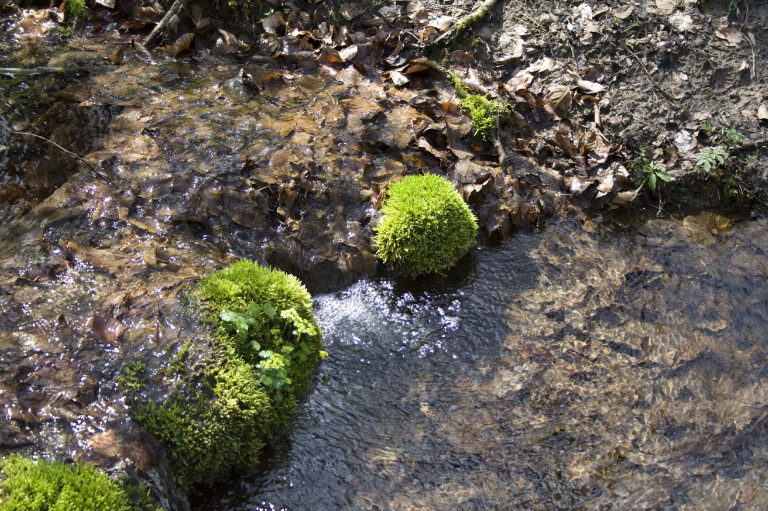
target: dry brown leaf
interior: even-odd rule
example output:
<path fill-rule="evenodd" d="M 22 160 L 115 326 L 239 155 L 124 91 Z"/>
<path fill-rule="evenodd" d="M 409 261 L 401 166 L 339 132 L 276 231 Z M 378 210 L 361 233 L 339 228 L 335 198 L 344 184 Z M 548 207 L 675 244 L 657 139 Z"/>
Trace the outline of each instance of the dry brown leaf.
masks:
<path fill-rule="evenodd" d="M 757 114 L 757 118 L 763 120 L 768 120 L 768 104 L 764 103 L 758 107 Z"/>
<path fill-rule="evenodd" d="M 693 27 L 693 20 L 691 16 L 687 14 L 675 13 L 669 19 L 669 23 L 675 30 L 683 32 L 690 31 Z"/>
<path fill-rule="evenodd" d="M 561 117 L 566 117 L 569 113 L 572 101 L 572 95 L 568 86 L 562 85 L 556 85 L 551 88 L 545 98 L 552 106 L 555 112 Z"/>
<path fill-rule="evenodd" d="M 351 60 L 357 55 L 359 48 L 357 44 L 350 46 L 339 51 L 339 56 L 341 60 L 345 62 Z"/>
<path fill-rule="evenodd" d="M 438 18 L 429 22 L 428 26 L 433 27 L 441 31 L 445 31 L 454 24 L 456 20 L 451 16 L 444 15 Z"/>
<path fill-rule="evenodd" d="M 406 8 L 406 13 L 411 19 L 413 21 L 417 23 L 425 23 L 428 19 L 428 13 L 424 5 L 418 0 L 415 0 L 410 2 Z"/>
<path fill-rule="evenodd" d="M 543 57 L 543 58 L 530 65 L 527 69 L 528 72 L 533 73 L 538 73 L 555 70 L 556 66 L 555 62 L 551 58 L 547 57 Z"/>
<path fill-rule="evenodd" d="M 194 33 L 188 33 L 179 37 L 174 43 L 171 48 L 171 51 L 175 57 L 184 51 L 189 50 L 195 36 Z"/>
<path fill-rule="evenodd" d="M 522 89 L 526 89 L 530 86 L 534 79 L 534 76 L 530 72 L 523 70 L 516 74 L 506 82 L 505 86 L 508 91 L 513 92 Z"/>
<path fill-rule="evenodd" d="M 613 11 L 614 18 L 623 19 L 629 17 L 634 10 L 634 5 L 625 5 L 618 8 Z"/>
<path fill-rule="evenodd" d="M 407 84 L 409 80 L 405 75 L 397 71 L 391 71 L 390 73 L 390 77 L 395 85 L 400 86 Z"/>
<path fill-rule="evenodd" d="M 340 7 L 339 12 L 348 22 L 355 18 L 361 15 L 365 12 L 358 4 L 354 3 L 343 3 Z"/>
<path fill-rule="evenodd" d="M 733 26 L 725 25 L 719 25 L 715 31 L 715 34 L 717 37 L 726 41 L 728 46 L 738 46 L 743 40 L 743 36 L 737 27 Z"/>
<path fill-rule="evenodd" d="M 601 84 L 587 80 L 583 80 L 579 79 L 576 83 L 578 87 L 586 92 L 594 94 L 604 91 L 605 87 Z"/>
<path fill-rule="evenodd" d="M 656 8 L 657 8 L 660 13 L 665 14 L 671 14 L 675 9 L 678 3 L 678 0 L 655 0 Z"/>

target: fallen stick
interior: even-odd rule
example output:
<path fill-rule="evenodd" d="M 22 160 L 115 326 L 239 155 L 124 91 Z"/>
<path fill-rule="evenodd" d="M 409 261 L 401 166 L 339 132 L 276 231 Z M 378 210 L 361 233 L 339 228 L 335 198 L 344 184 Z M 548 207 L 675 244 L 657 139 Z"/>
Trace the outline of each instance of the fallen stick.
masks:
<path fill-rule="evenodd" d="M 486 16 L 489 11 L 495 6 L 498 0 L 484 0 L 477 9 L 462 18 L 455 24 L 429 44 L 431 46 L 444 41 L 444 44 L 450 44 L 450 42 L 472 25 Z"/>
<path fill-rule="evenodd" d="M 187 4 L 190 0 L 175 0 L 175 1 L 165 15 L 152 31 L 146 39 L 143 44 L 147 48 L 165 28 L 174 15 L 178 14 Z"/>
<path fill-rule="evenodd" d="M 98 169 L 93 165 L 78 154 L 68 150 L 60 145 L 45 137 L 33 133 L 25 132 L 11 131 L 10 134 L 17 136 L 25 136 L 38 139 L 46 142 L 54 146 L 66 154 L 74 158 L 84 164 L 89 168 L 97 175 L 108 182 L 111 182 L 108 176 Z"/>
<path fill-rule="evenodd" d="M 50 73 L 63 73 L 85 71 L 89 71 L 101 68 L 97 66 L 61 67 L 40 66 L 35 68 L 0 68 L 0 74 L 21 75 L 32 75 Z"/>

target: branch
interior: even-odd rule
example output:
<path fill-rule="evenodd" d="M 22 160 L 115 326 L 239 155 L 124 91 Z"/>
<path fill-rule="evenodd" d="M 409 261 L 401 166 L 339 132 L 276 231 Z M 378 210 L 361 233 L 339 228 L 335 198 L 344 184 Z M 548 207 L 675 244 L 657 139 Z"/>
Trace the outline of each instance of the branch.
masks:
<path fill-rule="evenodd" d="M 143 43 L 144 46 L 150 46 L 160 32 L 164 30 L 173 16 L 177 14 L 185 7 L 189 0 L 176 0 L 158 24 L 152 31 Z"/>
<path fill-rule="evenodd" d="M 654 80 L 640 58 L 624 43 L 620 42 L 620 46 L 626 50 L 630 55 L 636 59 L 640 66 L 651 83 L 658 91 L 661 94 L 668 100 L 672 102 L 676 102 L 677 100 L 661 88 L 661 86 L 656 82 Z"/>
<path fill-rule="evenodd" d="M 54 146 L 66 154 L 72 157 L 86 165 L 89 168 L 97 175 L 109 183 L 110 180 L 106 174 L 99 170 L 78 154 L 68 150 L 58 144 L 47 138 L 42 136 L 27 132 L 10 131 L 11 135 L 32 137 L 43 141 Z"/>
<path fill-rule="evenodd" d="M 457 21 L 458 22 L 428 45 L 431 46 L 444 41 L 445 46 L 449 44 L 459 35 L 472 25 L 486 16 L 489 11 L 495 6 L 498 0 L 484 0 L 476 10 Z"/>
<path fill-rule="evenodd" d="M 0 68 L 0 74 L 21 75 L 33 75 L 49 73 L 63 73 L 83 71 L 88 71 L 101 68 L 98 66 L 88 66 L 66 67 L 56 67 L 41 66 L 33 68 Z"/>

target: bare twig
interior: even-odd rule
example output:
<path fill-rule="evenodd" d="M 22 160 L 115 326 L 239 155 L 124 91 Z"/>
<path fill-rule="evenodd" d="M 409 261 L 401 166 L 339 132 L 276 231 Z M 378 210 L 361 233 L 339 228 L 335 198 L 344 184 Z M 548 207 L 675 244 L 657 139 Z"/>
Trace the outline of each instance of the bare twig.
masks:
<path fill-rule="evenodd" d="M 490 10 L 495 6 L 498 0 L 484 0 L 477 9 L 473 10 L 470 14 L 464 16 L 459 20 L 450 28 L 429 44 L 431 46 L 440 43 L 447 45 L 462 32 L 471 25 L 485 17 Z"/>
<path fill-rule="evenodd" d="M 186 5 L 190 0 L 175 0 L 175 1 L 158 24 L 155 27 L 143 43 L 143 45 L 148 47 L 165 28 L 174 15 L 178 14 Z"/>
<path fill-rule="evenodd" d="M 83 71 L 90 71 L 95 69 L 99 69 L 99 66 L 60 67 L 39 66 L 34 68 L 0 68 L 0 74 L 23 75 L 33 75 L 51 73 L 63 73 Z"/>
<path fill-rule="evenodd" d="M 105 181 L 110 182 L 109 177 L 89 162 L 79 155 L 67 149 L 47 138 L 33 133 L 25 132 L 11 131 L 9 134 L 19 136 L 25 136 L 38 139 L 52 145 L 68 155 L 74 158 L 84 164 Z"/>
<path fill-rule="evenodd" d="M 670 94 L 663 90 L 659 84 L 655 82 L 651 75 L 645 66 L 642 61 L 623 41 L 620 45 L 631 55 L 636 59 L 640 66 L 651 83 L 657 90 L 661 94 L 668 100 L 673 102 L 677 101 Z"/>

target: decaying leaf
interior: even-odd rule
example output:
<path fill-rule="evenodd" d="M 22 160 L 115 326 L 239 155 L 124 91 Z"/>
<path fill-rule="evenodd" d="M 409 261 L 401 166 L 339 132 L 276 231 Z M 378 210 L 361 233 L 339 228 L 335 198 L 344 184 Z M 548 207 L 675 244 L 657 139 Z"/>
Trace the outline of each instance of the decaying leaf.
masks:
<path fill-rule="evenodd" d="M 190 47 L 194 39 L 195 35 L 194 33 L 188 33 L 179 37 L 174 43 L 171 48 L 171 51 L 175 57 L 176 56 L 185 51 L 190 49 Z"/>
<path fill-rule="evenodd" d="M 550 103 L 557 114 L 561 117 L 566 117 L 569 113 L 572 101 L 572 95 L 568 86 L 562 85 L 555 85 L 544 98 Z"/>
<path fill-rule="evenodd" d="M 613 11 L 613 15 L 618 19 L 624 19 L 630 16 L 634 10 L 634 5 L 628 4 L 630 5 L 625 5 L 618 8 Z"/>
<path fill-rule="evenodd" d="M 148 63 L 153 63 L 153 59 L 151 55 L 145 46 L 134 39 L 133 39 L 131 43 L 135 51 L 137 59 L 143 62 Z"/>
<path fill-rule="evenodd" d="M 365 12 L 358 4 L 354 3 L 344 3 L 339 7 L 339 12 L 343 18 L 349 21 L 361 15 Z"/>
<path fill-rule="evenodd" d="M 354 58 L 357 55 L 359 48 L 357 44 L 350 46 L 339 51 L 339 56 L 342 61 L 346 62 Z"/>
<path fill-rule="evenodd" d="M 763 120 L 768 120 L 768 104 L 764 103 L 758 107 L 757 114 L 757 118 Z"/>
<path fill-rule="evenodd" d="M 122 60 L 124 55 L 125 50 L 125 46 L 120 46 L 114 53 L 109 56 L 109 59 L 112 64 L 115 65 L 119 64 Z"/>
<path fill-rule="evenodd" d="M 276 36 L 284 35 L 286 28 L 286 23 L 281 13 L 279 12 L 267 17 L 262 20 L 262 24 L 265 32 L 271 35 Z"/>
<path fill-rule="evenodd" d="M 738 28 L 734 26 L 726 25 L 719 25 L 715 31 L 715 34 L 717 37 L 726 41 L 728 46 L 738 46 L 744 39 L 742 34 Z"/>
<path fill-rule="evenodd" d="M 655 3 L 658 11 L 663 14 L 670 14 L 674 11 L 678 4 L 678 0 L 656 0 Z"/>
<path fill-rule="evenodd" d="M 690 31 L 693 27 L 693 20 L 691 16 L 687 14 L 680 13 L 676 13 L 669 17 L 670 24 L 675 30 L 683 32 Z"/>
<path fill-rule="evenodd" d="M 405 75 L 397 71 L 390 71 L 390 77 L 395 85 L 400 86 L 407 84 L 409 80 Z"/>

